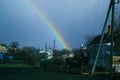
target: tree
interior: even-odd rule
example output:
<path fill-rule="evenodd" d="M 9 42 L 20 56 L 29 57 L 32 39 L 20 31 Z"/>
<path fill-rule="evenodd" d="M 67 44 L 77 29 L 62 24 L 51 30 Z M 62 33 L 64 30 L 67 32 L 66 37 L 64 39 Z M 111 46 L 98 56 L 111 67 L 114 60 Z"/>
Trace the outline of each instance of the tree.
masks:
<path fill-rule="evenodd" d="M 62 49 L 59 54 L 61 55 L 59 56 L 66 55 L 64 54 L 69 55 L 70 53 L 70 51 L 66 49 Z"/>
<path fill-rule="evenodd" d="M 73 54 L 74 52 L 75 57 L 80 57 L 81 55 L 81 51 L 82 53 L 81 49 L 74 48 L 76 49 L 72 49 Z"/>
<path fill-rule="evenodd" d="M 35 62 L 35 60 L 40 56 L 38 55 L 39 49 L 35 49 L 37 48 L 30 46 L 26 46 L 22 48 L 21 56 L 23 57 L 24 62 L 30 65 L 30 66 L 34 66 Z"/>
<path fill-rule="evenodd" d="M 19 42 L 15 41 L 13 42 L 11 42 L 9 46 L 9 47 L 14 48 L 18 48 L 19 44 Z"/>
<path fill-rule="evenodd" d="M 97 35 L 90 35 L 92 36 L 88 36 L 84 37 L 86 38 L 85 44 L 86 46 L 90 44 L 96 36 Z"/>
<path fill-rule="evenodd" d="M 27 53 L 31 54 L 35 54 L 34 55 L 38 53 L 39 51 L 40 50 L 35 48 L 35 47 L 30 46 L 26 46 L 21 49 L 23 49 L 27 51 Z"/>
<path fill-rule="evenodd" d="M 8 47 L 8 52 L 15 57 L 18 53 L 18 50 L 19 42 L 15 41 L 13 42 L 11 42 Z"/>
<path fill-rule="evenodd" d="M 61 57 L 63 55 L 69 55 L 70 53 L 70 51 L 66 49 L 61 49 L 63 50 L 54 50 L 53 53 L 53 57 L 56 58 Z"/>
<path fill-rule="evenodd" d="M 27 53 L 27 55 L 32 55 L 30 56 L 36 59 L 39 58 L 39 54 L 37 53 L 39 53 L 39 49 L 36 48 L 31 46 L 26 46 L 22 48 L 23 51 Z"/>

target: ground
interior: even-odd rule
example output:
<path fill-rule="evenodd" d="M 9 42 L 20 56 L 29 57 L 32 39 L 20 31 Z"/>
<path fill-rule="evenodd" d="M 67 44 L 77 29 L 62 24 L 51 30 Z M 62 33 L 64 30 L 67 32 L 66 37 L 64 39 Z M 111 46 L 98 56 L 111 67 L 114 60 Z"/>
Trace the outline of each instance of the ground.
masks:
<path fill-rule="evenodd" d="M 85 76 L 83 79 L 81 78 L 83 77 L 78 74 L 77 75 L 75 74 L 76 75 L 72 74 L 58 72 L 48 71 L 34 70 L 28 70 L 22 71 L 24 70 L 20 71 L 22 70 L 15 70 L 17 71 L 11 70 L 5 70 L 5 73 L 2 69 L 2 72 L 0 74 L 1 78 L 0 76 L 0 80 L 81 80 L 85 80 Z"/>
<path fill-rule="evenodd" d="M 89 75 L 85 75 L 75 74 L 71 74 L 59 72 L 51 71 L 43 70 L 45 71 L 38 69 L 26 69 L 28 68 L 24 69 L 13 69 L 9 68 L 5 69 L 6 68 L 0 68 L 0 80 L 91 80 Z M 106 78 L 109 78 L 105 76 L 99 77 L 99 76 L 94 79 L 96 80 L 102 80 L 100 79 L 105 80 L 111 80 Z M 120 80 L 120 78 L 115 79 L 118 80 Z"/>

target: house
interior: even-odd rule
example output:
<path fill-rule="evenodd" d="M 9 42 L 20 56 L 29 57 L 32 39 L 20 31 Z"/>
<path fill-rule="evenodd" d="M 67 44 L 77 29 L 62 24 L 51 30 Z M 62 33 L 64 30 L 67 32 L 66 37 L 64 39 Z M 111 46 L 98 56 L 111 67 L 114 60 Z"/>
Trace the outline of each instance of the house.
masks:
<path fill-rule="evenodd" d="M 8 52 L 7 51 L 6 47 L 5 47 L 1 45 L 0 46 L 0 60 L 1 60 L 4 58 L 4 54 Z"/>
<path fill-rule="evenodd" d="M 99 56 L 97 62 L 96 66 L 99 67 L 106 68 L 108 71 L 110 67 L 110 51 L 111 41 L 111 37 L 110 32 L 112 32 L 108 30 L 108 33 L 105 33 L 102 45 Z M 90 56 L 89 64 L 92 66 L 94 63 L 97 53 L 99 46 L 100 40 L 102 35 L 97 35 L 99 36 L 96 36 L 93 40 L 88 46 L 89 58 Z M 119 49 L 120 46 L 120 41 L 119 43 L 120 39 L 120 31 L 115 31 L 114 36 L 114 40 L 113 45 L 114 43 L 113 50 L 114 48 L 113 55 L 114 56 L 116 56 L 120 54 L 120 51 L 119 50 L 120 48 Z M 117 48 L 118 48 L 119 48 L 118 50 Z"/>
<path fill-rule="evenodd" d="M 0 52 L 4 53 L 8 52 L 7 51 L 6 47 L 5 47 L 1 45 L 0 46 Z"/>
<path fill-rule="evenodd" d="M 45 50 L 39 51 L 40 57 L 43 59 L 52 59 L 53 57 L 53 53 L 52 49 L 50 49 L 46 51 Z"/>
<path fill-rule="evenodd" d="M 6 59 L 9 60 L 13 60 L 15 58 L 13 56 L 8 53 L 8 49 L 5 47 L 1 45 L 0 46 L 0 60 Z"/>
<path fill-rule="evenodd" d="M 3 60 L 4 56 L 2 52 L 0 52 L 0 60 Z"/>

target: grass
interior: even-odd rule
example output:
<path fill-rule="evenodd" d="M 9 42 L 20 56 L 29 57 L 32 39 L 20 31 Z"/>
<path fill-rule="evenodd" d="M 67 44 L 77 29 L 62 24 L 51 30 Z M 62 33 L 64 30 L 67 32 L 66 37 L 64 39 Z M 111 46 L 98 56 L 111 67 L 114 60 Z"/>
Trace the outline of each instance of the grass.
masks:
<path fill-rule="evenodd" d="M 29 65 L 25 64 L 9 64 L 5 63 L 7 64 L 0 64 L 0 67 L 6 67 L 7 69 L 7 67 L 20 68 L 26 68 L 31 67 Z"/>

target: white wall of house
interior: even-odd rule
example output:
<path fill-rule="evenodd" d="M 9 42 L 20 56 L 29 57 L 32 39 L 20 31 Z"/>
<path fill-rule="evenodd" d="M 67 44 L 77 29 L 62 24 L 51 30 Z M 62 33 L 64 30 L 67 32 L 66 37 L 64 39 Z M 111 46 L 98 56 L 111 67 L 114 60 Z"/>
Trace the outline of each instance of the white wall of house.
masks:
<path fill-rule="evenodd" d="M 6 47 L 0 45 L 0 52 L 4 53 L 8 52 L 7 51 Z"/>
<path fill-rule="evenodd" d="M 46 54 L 47 53 L 46 57 L 45 55 L 46 59 L 52 59 L 53 57 L 53 52 L 50 48 L 50 51 L 49 49 L 46 53 L 45 50 L 39 51 L 39 54 Z"/>

